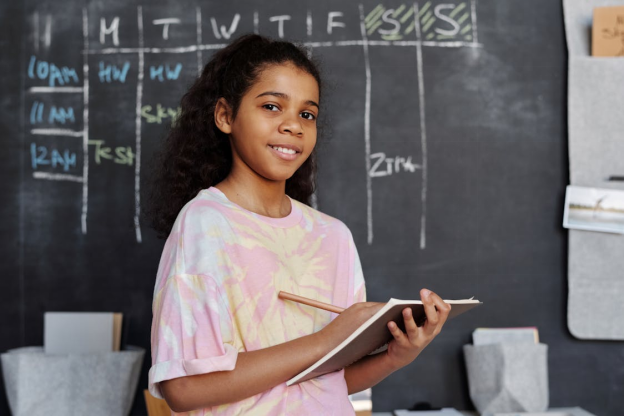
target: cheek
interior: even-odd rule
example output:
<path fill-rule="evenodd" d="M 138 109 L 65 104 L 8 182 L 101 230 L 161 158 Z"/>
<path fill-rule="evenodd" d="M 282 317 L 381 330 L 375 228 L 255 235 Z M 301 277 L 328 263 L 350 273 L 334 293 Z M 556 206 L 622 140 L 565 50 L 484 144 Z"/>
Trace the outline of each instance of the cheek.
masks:
<path fill-rule="evenodd" d="M 261 117 L 257 112 L 241 107 L 236 119 L 232 125 L 232 135 L 239 139 L 239 141 L 257 141 L 274 128 L 273 121 L 266 117 Z"/>
<path fill-rule="evenodd" d="M 312 139 L 311 138 L 308 144 L 308 155 L 311 154 L 315 147 L 317 142 L 316 133 Z"/>

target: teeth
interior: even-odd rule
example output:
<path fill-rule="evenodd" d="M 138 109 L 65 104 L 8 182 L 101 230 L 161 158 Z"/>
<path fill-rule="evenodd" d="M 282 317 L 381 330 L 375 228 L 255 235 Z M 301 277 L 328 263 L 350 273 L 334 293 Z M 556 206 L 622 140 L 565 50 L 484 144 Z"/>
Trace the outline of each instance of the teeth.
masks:
<path fill-rule="evenodd" d="M 279 147 L 271 146 L 272 148 L 277 150 L 280 152 L 290 154 L 296 154 L 296 152 L 295 150 Z"/>

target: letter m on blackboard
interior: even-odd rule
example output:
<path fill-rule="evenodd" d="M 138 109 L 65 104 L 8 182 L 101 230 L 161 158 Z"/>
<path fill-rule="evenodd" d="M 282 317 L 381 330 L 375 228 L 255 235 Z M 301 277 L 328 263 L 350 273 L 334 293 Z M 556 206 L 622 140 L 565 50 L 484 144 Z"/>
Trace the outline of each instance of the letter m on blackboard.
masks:
<path fill-rule="evenodd" d="M 117 46 L 119 45 L 119 21 L 120 21 L 119 17 L 115 17 L 109 26 L 107 28 L 105 18 L 100 18 L 100 43 L 103 44 L 105 43 L 105 38 L 107 34 L 112 34 L 113 42 L 114 45 Z"/>

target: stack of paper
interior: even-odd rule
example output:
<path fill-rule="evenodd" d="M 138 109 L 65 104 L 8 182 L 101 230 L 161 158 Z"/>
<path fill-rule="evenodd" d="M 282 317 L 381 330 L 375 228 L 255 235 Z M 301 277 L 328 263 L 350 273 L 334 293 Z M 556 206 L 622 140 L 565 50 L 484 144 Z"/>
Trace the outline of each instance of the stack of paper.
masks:
<path fill-rule="evenodd" d="M 122 320 L 122 313 L 104 312 L 44 312 L 44 350 L 46 354 L 77 354 L 111 352 L 120 350 Z"/>
<path fill-rule="evenodd" d="M 537 327 L 518 327 L 516 328 L 478 328 L 472 333 L 474 346 L 481 345 L 485 345 L 499 343 L 511 343 L 515 344 L 522 343 L 539 344 L 539 339 Z"/>

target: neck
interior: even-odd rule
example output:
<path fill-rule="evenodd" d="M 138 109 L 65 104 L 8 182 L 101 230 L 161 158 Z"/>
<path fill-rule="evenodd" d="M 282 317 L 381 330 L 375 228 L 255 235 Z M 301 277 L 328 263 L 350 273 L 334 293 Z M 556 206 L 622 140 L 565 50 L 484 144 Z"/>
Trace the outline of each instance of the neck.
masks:
<path fill-rule="evenodd" d="M 214 186 L 224 193 L 229 200 L 248 210 L 267 217 L 280 218 L 288 216 L 291 210 L 291 203 L 285 193 L 285 188 L 286 180 L 276 181 L 269 180 L 260 176 L 248 167 L 242 168 L 237 164 L 233 164 L 232 169 L 227 178 Z"/>

